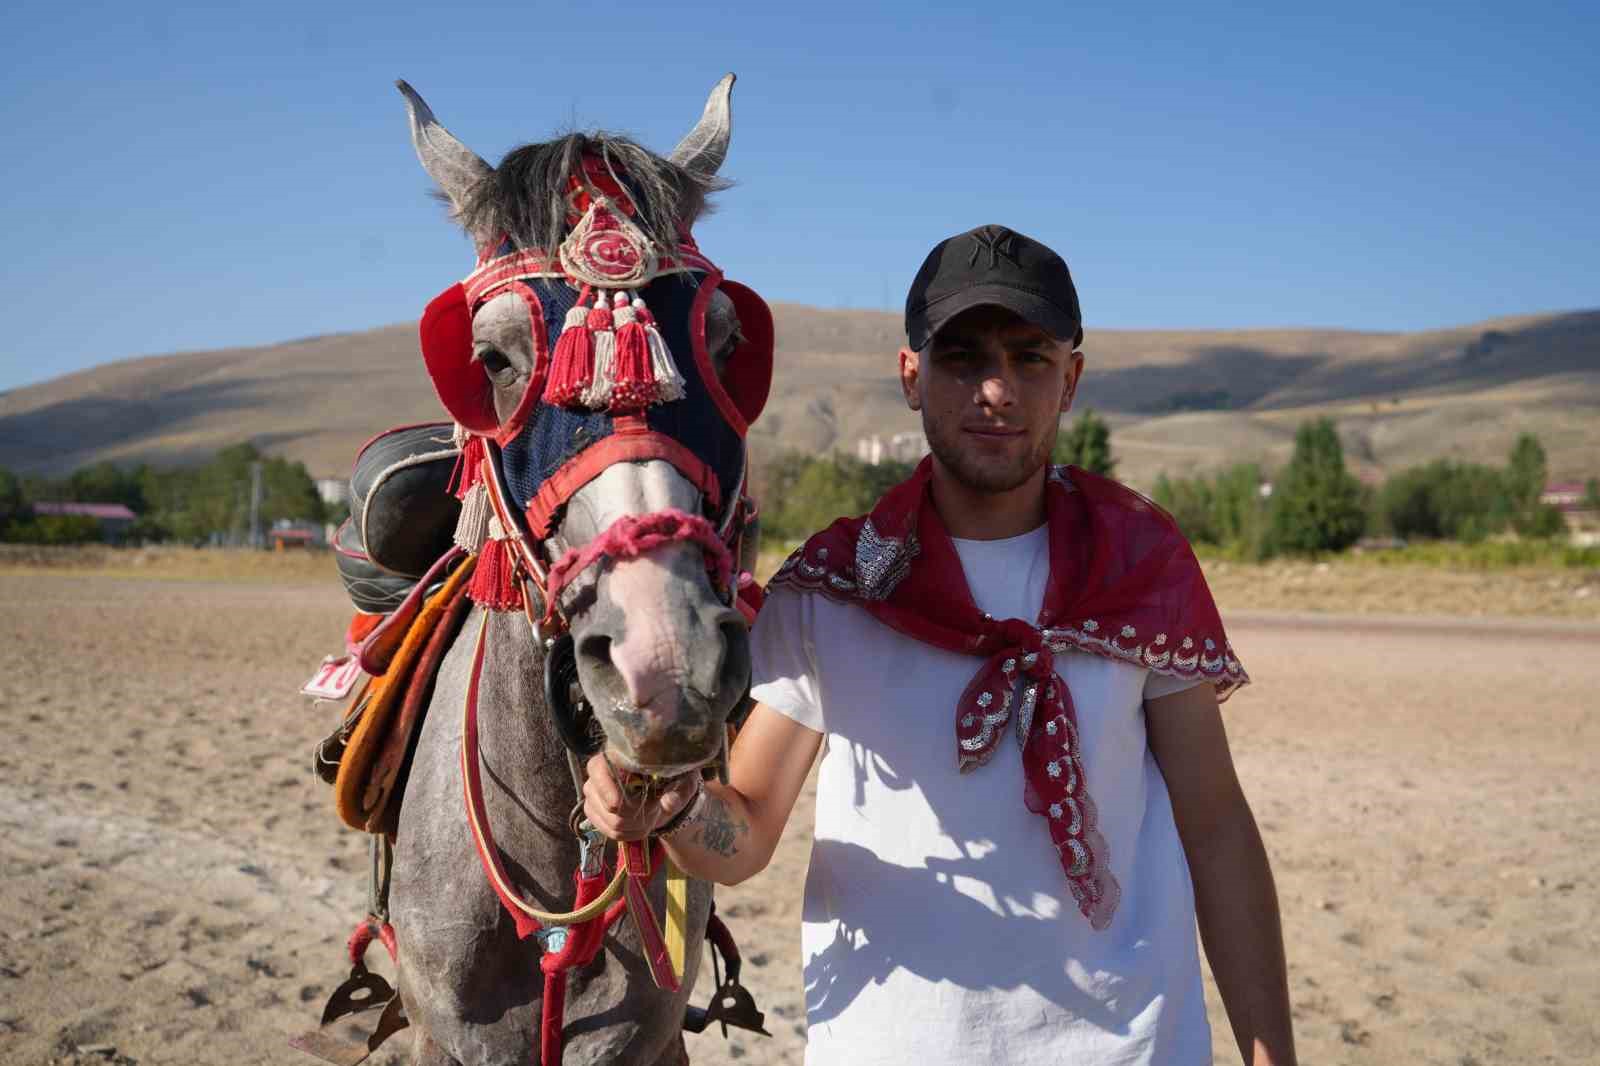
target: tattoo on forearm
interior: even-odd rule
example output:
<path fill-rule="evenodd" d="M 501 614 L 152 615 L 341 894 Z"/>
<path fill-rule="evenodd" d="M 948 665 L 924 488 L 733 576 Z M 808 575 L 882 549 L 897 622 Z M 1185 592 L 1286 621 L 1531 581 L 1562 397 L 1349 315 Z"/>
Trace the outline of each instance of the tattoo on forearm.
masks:
<path fill-rule="evenodd" d="M 721 799 L 708 794 L 704 806 L 697 819 L 700 823 L 699 842 L 706 849 L 724 857 L 731 857 L 738 852 L 738 837 L 748 832 L 749 828 L 742 818 L 735 816 Z"/>

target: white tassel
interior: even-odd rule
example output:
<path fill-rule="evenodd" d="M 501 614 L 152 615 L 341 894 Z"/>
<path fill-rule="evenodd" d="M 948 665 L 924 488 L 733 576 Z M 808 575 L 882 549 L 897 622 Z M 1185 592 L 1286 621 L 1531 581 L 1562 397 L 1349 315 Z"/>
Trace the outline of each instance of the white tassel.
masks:
<path fill-rule="evenodd" d="M 454 543 L 469 553 L 476 553 L 480 551 L 489 534 L 490 521 L 494 518 L 486 487 L 480 482 L 469 489 L 462 501 L 462 506 L 454 536 Z"/>
<path fill-rule="evenodd" d="M 642 298 L 635 298 L 633 305 L 634 313 L 646 322 L 646 338 L 651 358 L 652 374 L 656 383 L 658 402 L 668 402 L 682 399 L 685 394 L 685 381 L 677 368 L 670 350 L 656 326 L 652 316 L 640 315 L 641 311 L 648 310 Z"/>

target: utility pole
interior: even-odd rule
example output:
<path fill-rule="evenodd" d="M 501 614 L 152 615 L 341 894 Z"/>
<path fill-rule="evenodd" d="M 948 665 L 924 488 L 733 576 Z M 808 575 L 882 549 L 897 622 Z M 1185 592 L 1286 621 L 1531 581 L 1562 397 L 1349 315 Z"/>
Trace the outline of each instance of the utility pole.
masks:
<path fill-rule="evenodd" d="M 263 492 L 263 467 L 261 461 L 253 461 L 251 465 L 251 488 L 249 518 L 249 542 L 252 547 L 258 549 L 263 548 L 264 540 L 260 527 L 260 514 Z"/>

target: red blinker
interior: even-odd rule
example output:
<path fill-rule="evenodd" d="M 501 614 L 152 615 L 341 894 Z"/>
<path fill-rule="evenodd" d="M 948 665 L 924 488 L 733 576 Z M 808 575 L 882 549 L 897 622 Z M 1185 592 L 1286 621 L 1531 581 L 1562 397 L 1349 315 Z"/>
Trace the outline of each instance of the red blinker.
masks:
<path fill-rule="evenodd" d="M 419 340 L 427 371 L 441 402 L 457 423 L 475 433 L 487 435 L 495 433 L 499 426 L 492 385 L 482 366 L 473 359 L 472 316 L 464 287 L 457 282 L 429 303 L 419 322 Z"/>

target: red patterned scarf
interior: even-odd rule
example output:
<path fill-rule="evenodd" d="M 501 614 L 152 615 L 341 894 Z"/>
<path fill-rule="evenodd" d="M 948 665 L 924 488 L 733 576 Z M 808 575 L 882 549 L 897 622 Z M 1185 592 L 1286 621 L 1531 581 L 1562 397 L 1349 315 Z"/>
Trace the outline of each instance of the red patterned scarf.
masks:
<path fill-rule="evenodd" d="M 839 520 L 796 551 L 773 577 L 770 588 L 792 587 L 861 606 L 881 622 L 921 642 L 985 659 L 955 707 L 956 756 L 962 773 L 989 761 L 1013 717 L 1026 779 L 1024 802 L 1029 810 L 1044 817 L 1070 890 L 1093 929 L 1105 929 L 1112 920 L 1120 895 L 1086 779 L 1076 711 L 1066 685 L 1054 670 L 1053 654 L 1074 649 L 1168 675 L 1210 681 L 1222 700 L 1249 680 L 1225 636 L 1218 612 L 1192 550 L 1169 516 L 1131 489 L 1074 467 L 1053 467 L 1046 488 L 1050 575 L 1038 620 L 996 620 L 981 612 L 973 601 L 957 551 L 934 507 L 930 491 L 931 459 L 925 459 L 910 479 L 889 491 L 868 516 Z"/>

